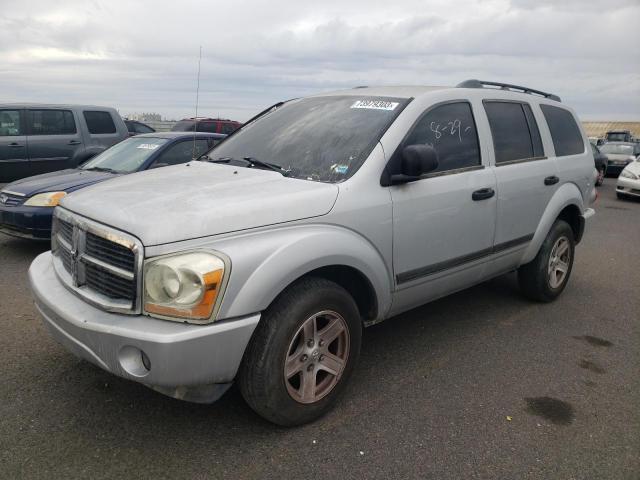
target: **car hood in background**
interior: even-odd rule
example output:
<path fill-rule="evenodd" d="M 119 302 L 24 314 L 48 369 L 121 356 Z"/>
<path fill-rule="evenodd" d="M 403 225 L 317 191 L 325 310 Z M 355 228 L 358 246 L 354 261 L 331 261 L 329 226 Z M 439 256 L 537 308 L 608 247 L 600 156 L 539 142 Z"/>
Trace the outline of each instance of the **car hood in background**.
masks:
<path fill-rule="evenodd" d="M 630 163 L 626 166 L 624 170 L 632 173 L 640 177 L 640 160 L 636 160 L 636 161 Z"/>
<path fill-rule="evenodd" d="M 609 161 L 631 161 L 636 159 L 633 155 L 627 154 L 623 154 L 607 153 L 606 155 Z"/>
<path fill-rule="evenodd" d="M 237 167 L 199 162 L 188 163 L 129 175 L 75 193 L 64 198 L 61 203 L 63 207 L 86 217 L 134 235 L 146 246 L 156 245 L 320 216 L 330 212 L 338 195 L 338 185 L 288 178 L 276 172 L 251 168 Z"/>
<path fill-rule="evenodd" d="M 71 191 L 99 182 L 115 177 L 116 175 L 106 172 L 91 171 L 78 169 L 68 169 L 59 171 L 42 174 L 18 180 L 5 186 L 4 189 L 30 197 L 37 193 L 57 191 Z"/>

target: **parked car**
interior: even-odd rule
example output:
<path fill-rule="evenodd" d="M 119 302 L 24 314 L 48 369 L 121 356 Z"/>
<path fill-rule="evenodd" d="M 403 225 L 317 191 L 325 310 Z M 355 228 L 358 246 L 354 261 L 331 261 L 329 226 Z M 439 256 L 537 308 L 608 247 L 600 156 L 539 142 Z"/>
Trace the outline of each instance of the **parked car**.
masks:
<path fill-rule="evenodd" d="M 201 161 L 121 177 L 63 198 L 55 210 L 52 250 L 35 258 L 28 273 L 36 304 L 51 334 L 74 353 L 115 374 L 143 384 L 172 397 L 199 402 L 213 402 L 236 380 L 247 403 L 264 418 L 286 426 L 312 421 L 328 410 L 345 387 L 359 354 L 363 328 L 440 297 L 516 269 L 525 296 L 545 303 L 557 299 L 567 284 L 576 252 L 596 197 L 594 159 L 575 113 L 554 95 L 522 87 L 472 80 L 455 87 L 364 87 L 278 103 L 218 145 Z"/>
<path fill-rule="evenodd" d="M 606 132 L 605 138 L 607 142 L 634 142 L 634 137 L 630 130 L 614 130 Z"/>
<path fill-rule="evenodd" d="M 603 138 L 595 137 L 589 137 L 589 139 L 590 143 L 598 147 L 605 143 L 605 141 Z"/>
<path fill-rule="evenodd" d="M 140 134 L 154 133 L 156 130 L 151 127 L 150 126 L 138 121 L 125 119 L 124 121 L 127 127 L 130 136 L 134 136 Z"/>
<path fill-rule="evenodd" d="M 27 178 L 11 183 L 0 190 L 0 232 L 13 236 L 38 240 L 46 240 L 50 239 L 53 209 L 63 197 L 70 193 L 85 187 L 122 175 L 165 166 L 187 162 L 200 156 L 224 138 L 223 134 L 189 133 L 167 133 L 143 134 L 123 141 L 111 147 L 77 168 L 58 171 Z"/>
<path fill-rule="evenodd" d="M 636 198 L 640 198 L 640 158 L 630 163 L 622 170 L 617 180 L 616 194 L 619 199 L 632 197 Z"/>
<path fill-rule="evenodd" d="M 608 157 L 607 168 L 607 173 L 617 176 L 628 164 L 636 159 L 640 154 L 640 144 L 633 142 L 609 142 L 600 147 L 600 152 L 604 154 Z"/>
<path fill-rule="evenodd" d="M 181 120 L 172 127 L 172 131 L 192 131 L 230 134 L 242 126 L 242 123 L 226 119 L 217 119 L 202 117 L 194 117 Z"/>
<path fill-rule="evenodd" d="M 608 159 L 606 155 L 602 154 L 600 150 L 597 146 L 592 143 L 590 143 L 591 148 L 593 153 L 595 165 L 598 175 L 595 185 L 600 187 L 603 183 L 607 172 L 607 167 Z"/>
<path fill-rule="evenodd" d="M 117 111 L 113 108 L 83 105 L 22 104 L 0 104 L 0 182 L 6 182 L 38 174 L 75 167 L 114 144 L 128 137 L 127 128 Z"/>

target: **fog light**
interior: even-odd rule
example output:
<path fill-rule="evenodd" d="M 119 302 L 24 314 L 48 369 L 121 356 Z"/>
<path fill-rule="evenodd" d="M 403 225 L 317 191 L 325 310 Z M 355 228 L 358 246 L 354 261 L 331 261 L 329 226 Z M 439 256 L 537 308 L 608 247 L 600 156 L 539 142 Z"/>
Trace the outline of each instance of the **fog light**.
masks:
<path fill-rule="evenodd" d="M 122 369 L 129 374 L 136 377 L 143 377 L 149 374 L 151 363 L 147 355 L 139 348 L 132 346 L 126 346 L 121 348 L 118 357 Z"/>

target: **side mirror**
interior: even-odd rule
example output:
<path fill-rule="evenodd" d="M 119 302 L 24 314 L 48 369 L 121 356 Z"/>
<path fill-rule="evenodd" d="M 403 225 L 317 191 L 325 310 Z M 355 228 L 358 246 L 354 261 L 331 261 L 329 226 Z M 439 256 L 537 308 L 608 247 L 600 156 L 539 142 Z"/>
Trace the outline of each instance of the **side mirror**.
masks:
<path fill-rule="evenodd" d="M 150 169 L 154 169 L 169 166 L 169 164 L 167 163 L 154 163 L 148 168 Z"/>
<path fill-rule="evenodd" d="M 402 151 L 401 162 L 401 173 L 392 175 L 391 180 L 391 184 L 399 184 L 406 183 L 420 179 L 421 176 L 435 170 L 438 166 L 438 156 L 436 150 L 431 146 L 420 144 L 415 144 L 404 147 Z"/>

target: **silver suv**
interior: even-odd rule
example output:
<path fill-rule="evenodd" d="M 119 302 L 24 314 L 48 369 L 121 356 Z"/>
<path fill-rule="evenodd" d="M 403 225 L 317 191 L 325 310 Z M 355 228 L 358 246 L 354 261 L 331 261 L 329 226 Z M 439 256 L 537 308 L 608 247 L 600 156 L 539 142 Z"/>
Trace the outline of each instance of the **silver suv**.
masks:
<path fill-rule="evenodd" d="M 360 350 L 362 329 L 435 299 L 517 269 L 523 293 L 534 301 L 551 302 L 563 291 L 570 277 L 576 244 L 581 240 L 587 219 L 593 215 L 595 168 L 589 143 L 574 113 L 555 96 L 523 87 L 472 80 L 453 88 L 433 87 L 358 88 L 278 103 L 257 116 L 198 161 L 118 178 L 68 195 L 56 209 L 51 251 L 36 257 L 29 273 L 37 307 L 52 335 L 71 351 L 106 370 L 176 398 L 198 402 L 213 402 L 236 380 L 248 405 L 268 420 L 283 425 L 296 425 L 316 419 L 330 408 L 351 376 Z"/>

